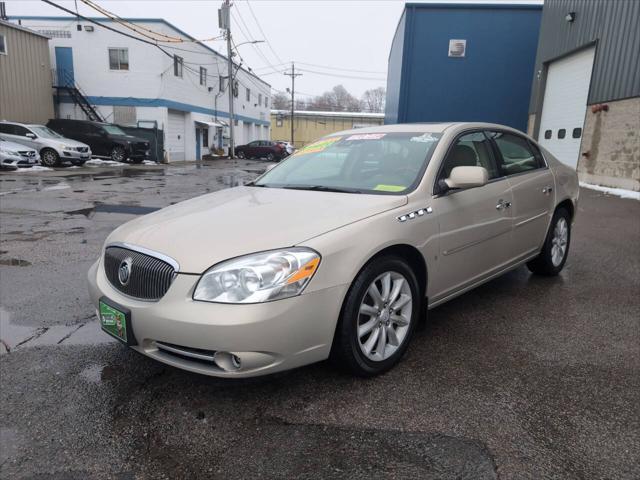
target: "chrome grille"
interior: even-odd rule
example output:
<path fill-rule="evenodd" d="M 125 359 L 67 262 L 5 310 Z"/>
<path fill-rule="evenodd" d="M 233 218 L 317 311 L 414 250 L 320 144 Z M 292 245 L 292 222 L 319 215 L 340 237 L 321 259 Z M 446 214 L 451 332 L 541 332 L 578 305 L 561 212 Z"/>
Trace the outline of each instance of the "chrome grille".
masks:
<path fill-rule="evenodd" d="M 163 297 L 169 288 L 176 274 L 176 270 L 172 265 L 156 257 L 122 247 L 111 246 L 105 249 L 104 262 L 105 273 L 109 281 L 116 289 L 129 296 L 140 299 L 156 301 Z M 119 268 L 126 259 L 130 259 L 130 273 L 128 282 L 124 285 L 119 281 Z"/>
<path fill-rule="evenodd" d="M 88 152 L 89 148 L 87 147 L 76 147 L 76 150 L 79 152 L 84 153 Z"/>

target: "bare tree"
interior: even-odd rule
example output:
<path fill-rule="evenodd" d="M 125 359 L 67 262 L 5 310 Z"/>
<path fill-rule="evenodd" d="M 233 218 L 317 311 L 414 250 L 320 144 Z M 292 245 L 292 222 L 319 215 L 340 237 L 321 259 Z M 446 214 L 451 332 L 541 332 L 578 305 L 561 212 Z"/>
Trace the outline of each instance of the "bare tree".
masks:
<path fill-rule="evenodd" d="M 362 105 L 363 110 L 370 112 L 380 113 L 384 112 L 386 96 L 386 90 L 382 87 L 376 88 L 365 91 L 361 99 Z"/>
<path fill-rule="evenodd" d="M 333 89 L 311 99 L 307 107 L 309 110 L 318 111 L 360 111 L 361 108 L 360 101 L 347 91 L 343 85 L 336 85 Z"/>
<path fill-rule="evenodd" d="M 291 100 L 289 95 L 282 93 L 275 93 L 272 98 L 272 108 L 278 110 L 285 110 L 290 109 L 291 105 Z"/>

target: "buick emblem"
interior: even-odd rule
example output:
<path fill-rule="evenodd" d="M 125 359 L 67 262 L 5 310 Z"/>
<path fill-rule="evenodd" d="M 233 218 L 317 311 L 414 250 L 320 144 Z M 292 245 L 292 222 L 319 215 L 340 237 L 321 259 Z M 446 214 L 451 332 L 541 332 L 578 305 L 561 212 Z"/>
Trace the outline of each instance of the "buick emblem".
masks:
<path fill-rule="evenodd" d="M 131 274 L 132 257 L 128 257 L 122 261 L 119 266 L 118 271 L 118 278 L 122 286 L 126 286 L 129 282 Z"/>

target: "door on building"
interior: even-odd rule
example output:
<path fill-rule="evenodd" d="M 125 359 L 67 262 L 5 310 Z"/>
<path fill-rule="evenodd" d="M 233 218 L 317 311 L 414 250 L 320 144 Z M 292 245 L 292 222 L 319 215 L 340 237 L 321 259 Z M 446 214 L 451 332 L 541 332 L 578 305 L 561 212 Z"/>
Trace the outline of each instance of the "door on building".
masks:
<path fill-rule="evenodd" d="M 168 127 L 165 134 L 167 149 L 170 156 L 170 160 L 186 160 L 185 123 L 185 116 L 184 112 L 172 110 L 168 110 Z"/>
<path fill-rule="evenodd" d="M 72 48 L 70 47 L 55 47 L 56 73 L 58 86 L 73 86 L 75 81 L 74 78 L 74 72 Z"/>
<path fill-rule="evenodd" d="M 200 128 L 196 128 L 195 130 L 196 146 L 196 160 L 201 160 L 201 132 Z"/>
<path fill-rule="evenodd" d="M 557 159 L 570 166 L 576 168 L 579 159 L 581 142 L 595 52 L 595 48 L 591 47 L 552 62 L 548 67 L 538 139 L 539 143 L 553 154 Z"/>

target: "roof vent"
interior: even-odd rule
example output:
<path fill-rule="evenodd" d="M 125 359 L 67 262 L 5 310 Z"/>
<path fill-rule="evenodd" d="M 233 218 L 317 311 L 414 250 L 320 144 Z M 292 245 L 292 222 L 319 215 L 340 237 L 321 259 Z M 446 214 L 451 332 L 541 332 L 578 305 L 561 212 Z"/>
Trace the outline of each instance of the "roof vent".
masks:
<path fill-rule="evenodd" d="M 465 57 L 466 49 L 466 40 L 462 39 L 451 39 L 449 42 L 449 46 L 448 57 Z"/>

